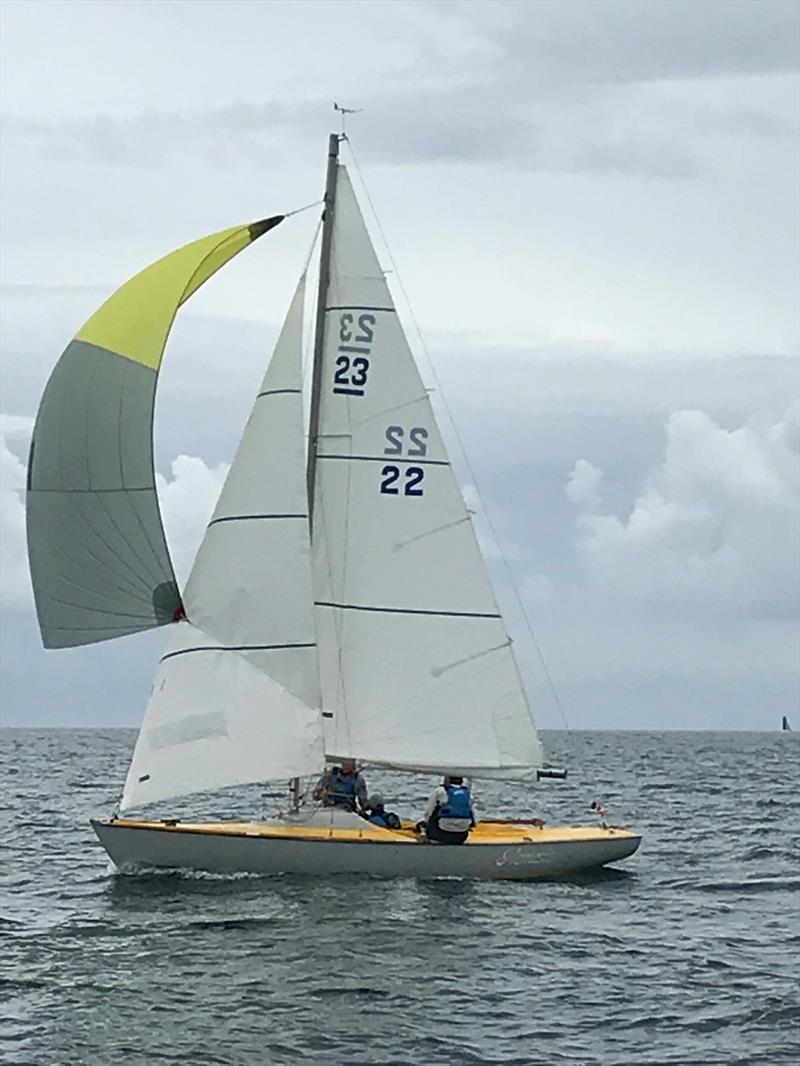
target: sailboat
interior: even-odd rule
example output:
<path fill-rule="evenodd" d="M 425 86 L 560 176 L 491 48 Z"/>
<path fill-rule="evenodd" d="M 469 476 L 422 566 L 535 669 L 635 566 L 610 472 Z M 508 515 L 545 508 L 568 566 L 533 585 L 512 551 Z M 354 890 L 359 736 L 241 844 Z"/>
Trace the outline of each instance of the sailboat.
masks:
<path fill-rule="evenodd" d="M 407 821 L 394 830 L 373 825 L 354 811 L 320 805 L 304 795 L 300 782 L 343 758 L 394 770 L 529 782 L 546 769 L 542 746 L 467 509 L 346 169 L 339 161 L 340 134 L 329 139 L 306 448 L 302 365 L 305 274 L 301 277 L 236 454 L 182 594 L 175 577 L 159 512 L 153 457 L 152 422 L 157 379 L 172 321 L 180 306 L 223 265 L 285 220 L 283 214 L 204 237 L 160 259 L 118 289 L 85 324 L 57 362 L 40 404 L 31 445 L 27 492 L 29 560 L 42 639 L 46 648 L 76 647 L 164 626 L 167 637 L 117 812 L 91 825 L 118 869 L 181 868 L 214 872 L 291 873 L 434 877 L 526 878 L 564 875 L 628 857 L 639 847 L 638 834 L 604 825 L 554 828 L 532 821 L 479 821 L 463 845 L 430 843 Z M 152 804 L 240 784 L 280 780 L 292 782 L 292 802 L 271 820 L 203 822 L 140 816 Z"/>
<path fill-rule="evenodd" d="M 787 716 L 782 716 L 781 731 L 791 731 L 791 727 Z"/>

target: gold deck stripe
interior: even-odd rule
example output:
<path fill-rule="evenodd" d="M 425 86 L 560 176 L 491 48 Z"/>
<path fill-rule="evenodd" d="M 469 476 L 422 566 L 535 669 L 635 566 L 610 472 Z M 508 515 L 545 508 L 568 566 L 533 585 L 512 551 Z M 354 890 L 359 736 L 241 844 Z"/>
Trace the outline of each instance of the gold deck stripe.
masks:
<path fill-rule="evenodd" d="M 129 819 L 118 819 L 110 823 L 101 823 L 111 827 L 197 834 L 213 836 L 255 837 L 269 839 L 330 841 L 337 842 L 417 843 L 417 835 L 410 829 L 392 830 L 373 829 L 365 825 L 364 829 L 322 829 L 318 827 L 280 827 L 257 823 L 193 823 L 179 822 L 175 824 Z M 480 822 L 466 842 L 466 846 L 565 843 L 588 841 L 631 839 L 638 835 L 627 830 L 595 827 L 559 827 L 538 829 L 533 827 L 509 826 L 503 831 L 482 827 Z"/>

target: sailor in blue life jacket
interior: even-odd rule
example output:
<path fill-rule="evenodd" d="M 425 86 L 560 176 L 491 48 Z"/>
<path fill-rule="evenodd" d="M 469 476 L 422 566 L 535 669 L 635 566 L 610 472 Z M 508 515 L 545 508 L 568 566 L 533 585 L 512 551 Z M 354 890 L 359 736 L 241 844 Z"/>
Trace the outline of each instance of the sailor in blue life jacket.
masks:
<path fill-rule="evenodd" d="M 401 822 L 398 816 L 391 812 L 385 811 L 384 800 L 381 794 L 375 793 L 370 796 L 367 804 L 368 810 L 368 819 L 371 823 L 386 828 L 397 829 L 401 827 Z"/>
<path fill-rule="evenodd" d="M 469 831 L 475 825 L 475 821 L 469 787 L 464 785 L 462 776 L 446 776 L 442 785 L 437 787 L 429 800 L 425 813 L 425 821 L 422 825 L 428 840 L 439 843 L 461 844 L 466 841 Z"/>
<path fill-rule="evenodd" d="M 367 809 L 367 788 L 366 783 L 357 770 L 353 759 L 343 759 L 340 766 L 331 767 L 323 774 L 314 791 L 314 799 L 322 802 L 323 806 L 332 806 L 343 807 L 354 811 Z"/>

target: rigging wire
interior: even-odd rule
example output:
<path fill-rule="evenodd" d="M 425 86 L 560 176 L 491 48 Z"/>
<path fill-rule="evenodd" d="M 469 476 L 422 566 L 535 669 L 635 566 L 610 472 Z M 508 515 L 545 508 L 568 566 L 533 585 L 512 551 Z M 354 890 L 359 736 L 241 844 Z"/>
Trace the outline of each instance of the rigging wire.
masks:
<path fill-rule="evenodd" d="M 550 691 L 566 729 L 570 729 L 569 722 L 553 678 L 549 670 L 529 616 L 519 593 L 515 577 L 501 545 L 468 456 L 424 337 L 373 202 L 349 137 L 343 133 L 342 140 L 346 142 L 362 188 L 384 245 L 392 268 L 432 376 L 445 413 L 463 461 L 475 490 L 496 549 L 501 560 L 518 608 L 536 652 Z"/>
<path fill-rule="evenodd" d="M 316 206 L 324 204 L 324 199 L 322 199 L 284 213 L 284 218 L 292 217 Z"/>
<path fill-rule="evenodd" d="M 313 346 L 313 301 L 306 300 L 303 314 L 304 324 L 304 346 L 301 371 L 303 383 L 307 380 L 311 355 Z M 307 276 L 315 249 L 322 227 L 322 218 L 320 217 L 313 235 L 300 277 Z"/>
<path fill-rule="evenodd" d="M 314 232 L 301 274 L 301 276 L 307 273 L 309 268 L 319 234 L 320 234 L 323 222 L 322 217 L 320 217 Z M 309 205 L 313 207 L 317 205 Z"/>

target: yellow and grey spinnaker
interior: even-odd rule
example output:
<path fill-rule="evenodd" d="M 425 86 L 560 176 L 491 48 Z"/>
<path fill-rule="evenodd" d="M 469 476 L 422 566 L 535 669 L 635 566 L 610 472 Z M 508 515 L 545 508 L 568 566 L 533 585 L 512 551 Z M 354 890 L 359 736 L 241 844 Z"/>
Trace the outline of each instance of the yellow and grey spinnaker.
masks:
<path fill-rule="evenodd" d="M 38 618 L 44 646 L 50 648 L 85 645 L 167 624 L 182 616 L 181 599 L 164 535 L 155 486 L 152 425 L 157 378 L 170 328 L 179 307 L 218 269 L 285 217 L 280 215 L 248 225 L 231 228 L 197 240 L 161 258 L 120 287 L 85 324 L 61 356 L 49 380 L 40 405 L 32 439 L 27 482 L 27 526 L 29 559 Z"/>

